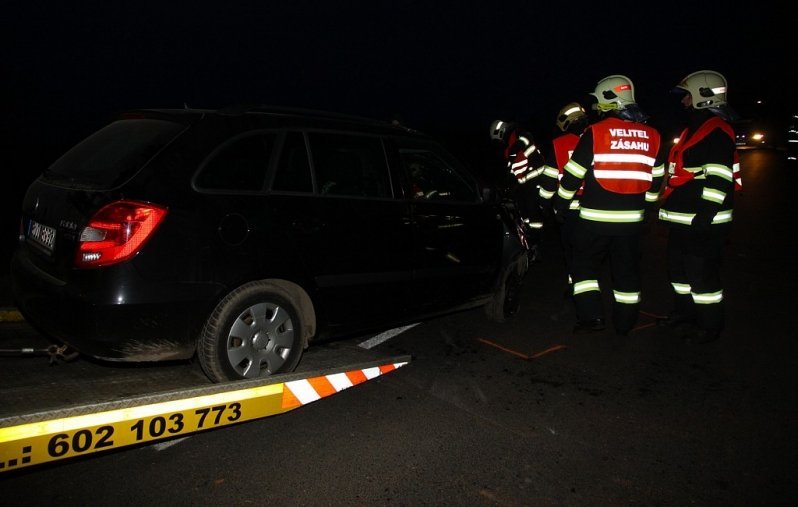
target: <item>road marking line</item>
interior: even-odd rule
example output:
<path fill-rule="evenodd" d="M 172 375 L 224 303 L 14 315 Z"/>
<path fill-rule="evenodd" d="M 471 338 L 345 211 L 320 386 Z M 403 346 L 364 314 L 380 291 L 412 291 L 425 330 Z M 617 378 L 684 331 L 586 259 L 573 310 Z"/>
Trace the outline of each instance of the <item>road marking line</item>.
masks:
<path fill-rule="evenodd" d="M 400 334 L 405 331 L 418 325 L 420 323 L 416 323 L 407 326 L 391 329 L 375 336 L 359 344 L 358 346 L 365 349 L 370 349 Z"/>
<path fill-rule="evenodd" d="M 656 325 L 656 323 L 648 323 L 650 324 L 646 324 L 639 326 L 635 327 L 630 331 L 635 332 L 646 328 L 651 327 Z"/>
<path fill-rule="evenodd" d="M 538 352 L 531 355 L 527 355 L 517 351 L 507 348 L 488 340 L 479 337 L 478 341 L 494 347 L 511 354 L 526 360 L 535 359 L 540 357 L 544 355 L 556 351 L 567 347 L 563 345 L 554 345 L 548 348 Z"/>
<path fill-rule="evenodd" d="M 494 347 L 526 360 L 531 358 L 527 355 L 522 353 L 502 346 L 488 340 L 479 337 L 478 341 Z"/>
<path fill-rule="evenodd" d="M 150 446 L 157 451 L 162 451 L 168 448 L 184 441 L 191 437 L 185 437 L 157 443 Z"/>
<path fill-rule="evenodd" d="M 567 348 L 563 345 L 557 344 L 559 345 L 554 345 L 546 349 L 531 355 L 530 358 L 534 359 L 540 357 L 544 355 L 558 350 L 564 349 Z"/>

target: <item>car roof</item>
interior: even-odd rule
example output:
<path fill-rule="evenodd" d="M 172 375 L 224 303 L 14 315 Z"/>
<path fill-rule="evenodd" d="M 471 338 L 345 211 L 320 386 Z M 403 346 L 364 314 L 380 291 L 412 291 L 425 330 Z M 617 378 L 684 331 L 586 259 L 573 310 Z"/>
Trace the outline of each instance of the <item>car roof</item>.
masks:
<path fill-rule="evenodd" d="M 360 116 L 329 111 L 280 106 L 243 104 L 229 106 L 219 109 L 185 108 L 148 108 L 129 110 L 122 114 L 122 118 L 159 118 L 191 123 L 205 119 L 219 118 L 244 117 L 263 122 L 265 126 L 280 126 L 341 129 L 351 129 L 381 134 L 408 135 L 428 137 L 413 129 L 396 123 Z"/>

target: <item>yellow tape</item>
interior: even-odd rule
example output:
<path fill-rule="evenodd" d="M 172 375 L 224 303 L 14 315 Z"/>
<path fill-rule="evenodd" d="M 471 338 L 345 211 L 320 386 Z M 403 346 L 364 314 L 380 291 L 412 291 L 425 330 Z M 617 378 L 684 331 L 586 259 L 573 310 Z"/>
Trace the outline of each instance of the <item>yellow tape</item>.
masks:
<path fill-rule="evenodd" d="M 198 432 L 287 412 L 295 407 L 284 408 L 282 402 L 284 383 L 279 383 L 266 386 L 147 405 L 35 423 L 0 429 L 0 471 L 9 470 L 91 453 Z"/>

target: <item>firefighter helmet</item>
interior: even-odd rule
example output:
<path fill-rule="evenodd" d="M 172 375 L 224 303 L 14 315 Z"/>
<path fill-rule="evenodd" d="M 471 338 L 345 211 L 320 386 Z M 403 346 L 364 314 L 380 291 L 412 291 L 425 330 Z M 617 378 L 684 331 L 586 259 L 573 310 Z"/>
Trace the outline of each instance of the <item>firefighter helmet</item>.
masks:
<path fill-rule="evenodd" d="M 709 70 L 702 70 L 690 74 L 683 79 L 676 87 L 689 93 L 692 99 L 692 105 L 695 109 L 714 108 L 726 104 L 727 84 L 726 80 L 723 75 L 717 72 Z"/>
<path fill-rule="evenodd" d="M 496 141 L 500 141 L 504 142 L 508 133 L 510 129 L 510 123 L 502 120 L 494 120 L 490 126 L 490 136 L 491 140 Z"/>
<path fill-rule="evenodd" d="M 593 107 L 600 112 L 605 112 L 615 110 L 621 110 L 632 104 L 635 104 L 634 91 L 634 86 L 632 82 L 628 77 L 621 75 L 610 75 L 600 80 L 597 84 L 594 92 L 590 94 L 596 97 L 597 102 Z"/>
<path fill-rule="evenodd" d="M 559 129 L 564 132 L 568 131 L 571 126 L 585 125 L 587 121 L 587 114 L 584 108 L 577 102 L 572 102 L 565 105 L 559 112 L 556 119 L 556 124 Z"/>

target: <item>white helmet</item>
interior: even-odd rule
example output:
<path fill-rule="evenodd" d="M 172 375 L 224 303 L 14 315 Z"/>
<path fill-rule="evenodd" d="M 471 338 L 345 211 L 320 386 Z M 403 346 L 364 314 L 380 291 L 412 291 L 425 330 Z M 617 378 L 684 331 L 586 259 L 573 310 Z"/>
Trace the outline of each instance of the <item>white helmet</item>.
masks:
<path fill-rule="evenodd" d="M 692 105 L 695 109 L 714 108 L 726 104 L 727 82 L 723 75 L 717 72 L 709 70 L 701 70 L 688 75 L 675 88 L 687 91 L 692 96 Z"/>
<path fill-rule="evenodd" d="M 615 110 L 621 110 L 630 105 L 635 104 L 634 91 L 634 86 L 632 82 L 628 77 L 621 75 L 610 75 L 599 81 L 594 92 L 589 94 L 597 97 L 597 103 L 593 107 L 601 112 L 605 112 Z"/>
<path fill-rule="evenodd" d="M 561 131 L 566 132 L 572 125 L 576 126 L 581 123 L 586 123 L 588 118 L 585 110 L 578 102 L 572 102 L 565 105 L 558 113 L 556 120 L 556 125 Z"/>
<path fill-rule="evenodd" d="M 491 140 L 496 141 L 504 141 L 508 132 L 510 128 L 510 123 L 502 120 L 495 120 L 491 123 L 490 130 L 490 136 Z"/>

